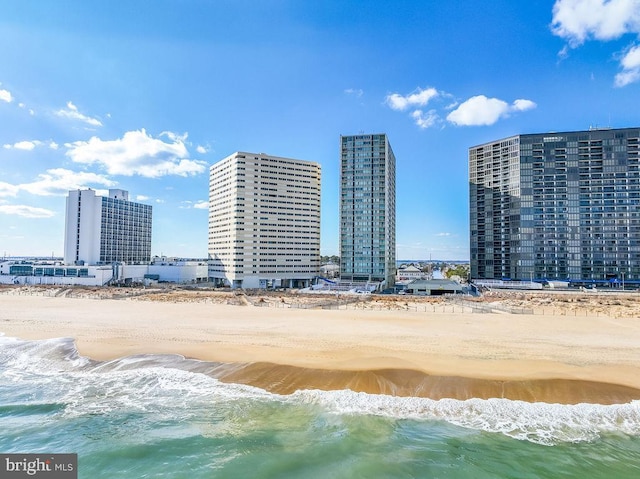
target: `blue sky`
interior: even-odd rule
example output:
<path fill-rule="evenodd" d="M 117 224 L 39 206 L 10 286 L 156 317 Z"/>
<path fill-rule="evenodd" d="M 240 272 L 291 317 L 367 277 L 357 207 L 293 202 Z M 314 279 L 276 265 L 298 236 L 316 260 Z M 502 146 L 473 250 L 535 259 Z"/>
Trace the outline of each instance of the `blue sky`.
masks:
<path fill-rule="evenodd" d="M 129 189 L 131 199 L 154 205 L 153 253 L 189 257 L 207 257 L 208 166 L 238 150 L 316 161 L 322 165 L 322 254 L 338 254 L 339 135 L 387 132 L 397 159 L 397 254 L 399 259 L 468 259 L 468 147 L 515 134 L 640 125 L 640 0 L 476 1 L 251 1 L 160 0 L 148 1 L 5 1 L 0 19 L 0 255 L 63 255 L 65 195 L 70 188 Z"/>

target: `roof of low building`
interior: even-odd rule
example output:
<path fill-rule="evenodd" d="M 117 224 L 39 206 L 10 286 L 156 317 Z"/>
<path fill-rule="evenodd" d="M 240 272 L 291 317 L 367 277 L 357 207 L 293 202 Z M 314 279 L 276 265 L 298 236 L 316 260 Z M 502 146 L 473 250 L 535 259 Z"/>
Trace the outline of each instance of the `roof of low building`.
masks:
<path fill-rule="evenodd" d="M 460 290 L 462 289 L 462 285 L 455 281 L 447 279 L 416 279 L 408 284 L 406 288 L 412 289 L 412 288 L 435 289 L 443 289 Z"/>

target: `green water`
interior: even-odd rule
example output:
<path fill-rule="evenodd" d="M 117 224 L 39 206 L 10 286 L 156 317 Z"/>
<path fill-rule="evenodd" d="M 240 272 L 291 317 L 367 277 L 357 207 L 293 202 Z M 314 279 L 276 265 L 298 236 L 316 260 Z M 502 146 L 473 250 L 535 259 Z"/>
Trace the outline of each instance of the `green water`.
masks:
<path fill-rule="evenodd" d="M 202 374 L 191 372 L 179 358 L 157 361 L 152 357 L 124 359 L 107 363 L 93 363 L 77 356 L 70 341 L 26 342 L 0 337 L 0 453 L 25 453 L 29 452 L 78 453 L 80 478 L 405 478 L 640 478 L 640 405 L 636 402 L 620 406 L 530 404 L 505 400 L 435 401 L 418 398 L 399 398 L 342 391 L 303 391 L 284 397 L 246 386 L 225 384 Z"/>

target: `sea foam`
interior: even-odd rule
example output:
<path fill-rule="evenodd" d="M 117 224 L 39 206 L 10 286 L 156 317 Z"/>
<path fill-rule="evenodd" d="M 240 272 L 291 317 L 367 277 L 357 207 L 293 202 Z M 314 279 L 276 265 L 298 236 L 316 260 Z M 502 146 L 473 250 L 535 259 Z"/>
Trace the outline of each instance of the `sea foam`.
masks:
<path fill-rule="evenodd" d="M 308 390 L 298 391 L 290 396 L 291 401 L 318 405 L 338 414 L 364 414 L 382 416 L 397 419 L 428 420 L 440 420 L 466 428 L 501 433 L 513 438 L 549 445 L 564 442 L 591 441 L 606 433 L 621 433 L 633 436 L 640 436 L 640 401 L 617 405 L 579 404 L 573 405 L 534 403 L 497 398 L 484 400 L 480 399 L 459 400 L 397 397 L 345 391 L 329 391 Z"/>

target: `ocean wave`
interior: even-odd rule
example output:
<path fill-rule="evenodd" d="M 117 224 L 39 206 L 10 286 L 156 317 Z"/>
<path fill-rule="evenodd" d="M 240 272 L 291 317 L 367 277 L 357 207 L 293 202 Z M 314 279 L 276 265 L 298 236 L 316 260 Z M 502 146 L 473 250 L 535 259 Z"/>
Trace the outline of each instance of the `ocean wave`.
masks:
<path fill-rule="evenodd" d="M 63 370 L 70 371 L 83 367 L 92 363 L 93 361 L 78 354 L 73 338 L 58 338 L 42 340 L 23 340 L 12 337 L 8 337 L 0 332 L 0 365 L 30 372 L 47 371 L 51 372 Z"/>
<path fill-rule="evenodd" d="M 503 434 L 516 439 L 547 445 L 569 442 L 592 441 L 607 433 L 640 436 L 640 401 L 613 405 L 583 404 L 569 405 L 525 402 L 506 399 L 434 399 L 370 394 L 345 390 L 300 390 L 288 395 L 274 394 L 253 386 L 223 382 L 203 372 L 215 369 L 216 365 L 172 355 L 140 355 L 102 362 L 94 361 L 79 355 L 71 338 L 36 341 L 27 341 L 0 336 L 0 371 L 4 379 L 3 388 L 15 388 L 13 404 L 27 404 L 33 402 L 65 404 L 60 413 L 66 416 L 76 416 L 113 413 L 117 411 L 151 413 L 160 420 L 164 417 L 189 419 L 203 411 L 218 407 L 250 406 L 257 402 L 317 408 L 321 413 L 343 415 L 374 415 L 399 420 L 442 421 L 465 428 Z"/>
<path fill-rule="evenodd" d="M 433 400 L 425 398 L 411 398 L 369 394 L 350 391 L 331 391 L 305 390 L 294 393 L 290 396 L 289 401 L 318 405 L 338 414 L 373 415 L 401 419 L 426 420 L 440 420 L 466 428 L 498 433 L 520 440 L 525 440 L 545 445 L 552 445 L 561 442 L 593 441 L 605 433 L 619 433 L 640 437 L 640 401 L 617 405 L 580 404 L 574 405 L 523 402 L 497 398 L 491 399 L 471 399 L 465 400 L 447 399 Z"/>

